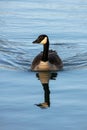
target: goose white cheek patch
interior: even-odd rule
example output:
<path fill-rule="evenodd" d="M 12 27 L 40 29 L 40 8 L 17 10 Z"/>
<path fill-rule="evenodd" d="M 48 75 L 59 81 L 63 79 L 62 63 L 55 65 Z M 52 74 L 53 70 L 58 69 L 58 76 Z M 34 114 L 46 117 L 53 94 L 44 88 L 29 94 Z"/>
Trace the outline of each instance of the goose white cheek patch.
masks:
<path fill-rule="evenodd" d="M 41 42 L 41 44 L 46 44 L 47 42 L 47 37 L 45 37 Z"/>

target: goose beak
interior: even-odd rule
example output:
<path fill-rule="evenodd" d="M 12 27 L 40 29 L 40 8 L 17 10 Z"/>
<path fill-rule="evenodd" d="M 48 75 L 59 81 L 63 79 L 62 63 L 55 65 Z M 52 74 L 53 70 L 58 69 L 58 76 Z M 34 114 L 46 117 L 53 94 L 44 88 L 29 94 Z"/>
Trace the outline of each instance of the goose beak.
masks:
<path fill-rule="evenodd" d="M 36 40 L 31 43 L 35 43 L 38 44 L 39 42 L 37 38 Z"/>

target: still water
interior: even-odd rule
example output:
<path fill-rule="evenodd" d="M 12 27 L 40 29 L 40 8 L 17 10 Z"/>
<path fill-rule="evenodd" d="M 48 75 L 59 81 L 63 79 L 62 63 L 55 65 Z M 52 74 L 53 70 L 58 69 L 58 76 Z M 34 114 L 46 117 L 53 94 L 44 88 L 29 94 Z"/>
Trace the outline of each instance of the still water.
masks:
<path fill-rule="evenodd" d="M 28 0 L 0 0 L 0 130 L 39 130 L 49 130 L 57 129 L 66 130 L 86 130 L 87 128 L 87 81 L 87 19 L 87 0 L 69 0 L 71 1 L 63 0 L 50 0 L 44 1 L 38 0 L 34 1 Z M 63 62 L 64 66 L 63 70 L 59 72 L 54 73 L 37 73 L 31 72 L 30 67 L 33 59 L 42 49 L 42 45 L 33 45 L 32 41 L 36 39 L 39 34 L 48 34 L 50 41 L 50 48 L 56 50 Z M 44 80 L 48 83 L 43 86 L 43 80 Z M 41 109 L 46 108 L 48 109 Z"/>

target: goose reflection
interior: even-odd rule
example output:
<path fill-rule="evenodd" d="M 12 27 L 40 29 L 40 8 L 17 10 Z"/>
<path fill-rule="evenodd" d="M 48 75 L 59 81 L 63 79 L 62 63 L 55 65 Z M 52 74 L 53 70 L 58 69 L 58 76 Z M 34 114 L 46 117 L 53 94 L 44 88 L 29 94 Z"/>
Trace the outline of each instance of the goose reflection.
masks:
<path fill-rule="evenodd" d="M 41 108 L 46 108 L 50 107 L 50 95 L 49 82 L 51 80 L 55 80 L 57 76 L 57 73 L 51 72 L 40 72 L 36 73 L 36 76 L 40 81 L 43 87 L 44 93 L 44 102 L 43 103 L 35 104 L 37 106 Z"/>

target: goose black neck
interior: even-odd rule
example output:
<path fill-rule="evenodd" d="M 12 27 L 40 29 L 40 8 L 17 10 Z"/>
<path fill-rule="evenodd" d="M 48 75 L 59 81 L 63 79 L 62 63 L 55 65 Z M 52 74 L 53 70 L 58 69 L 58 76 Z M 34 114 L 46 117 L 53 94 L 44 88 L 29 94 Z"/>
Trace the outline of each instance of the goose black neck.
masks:
<path fill-rule="evenodd" d="M 49 45 L 49 40 L 47 43 L 43 45 L 43 50 L 42 61 L 44 61 L 44 62 L 48 61 L 48 57 Z"/>

